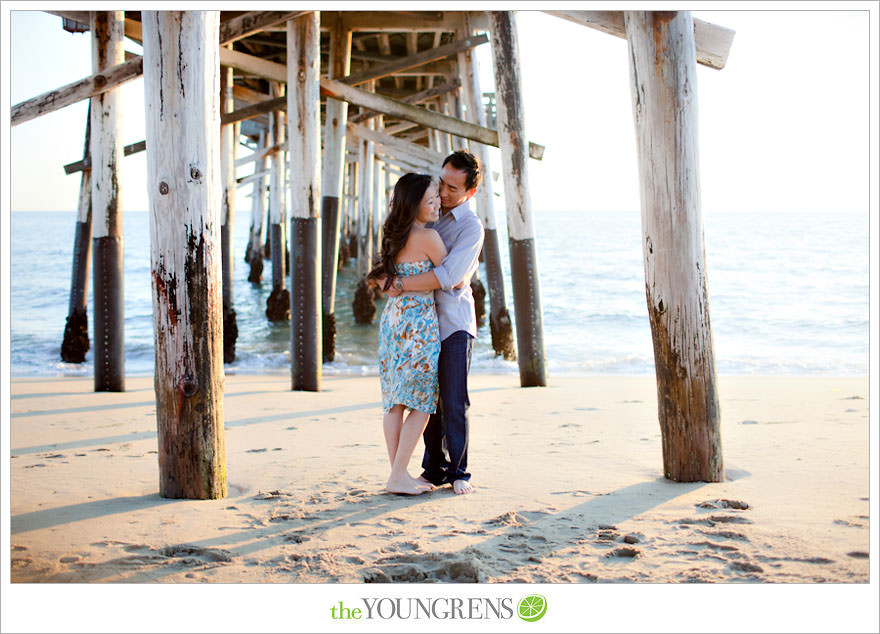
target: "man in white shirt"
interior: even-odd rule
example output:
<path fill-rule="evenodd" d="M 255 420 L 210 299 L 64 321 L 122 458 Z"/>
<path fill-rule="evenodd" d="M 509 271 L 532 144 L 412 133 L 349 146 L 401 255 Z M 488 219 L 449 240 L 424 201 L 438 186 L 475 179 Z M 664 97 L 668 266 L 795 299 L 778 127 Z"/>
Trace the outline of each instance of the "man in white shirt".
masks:
<path fill-rule="evenodd" d="M 465 151 L 457 151 L 444 159 L 439 185 L 441 216 L 432 226 L 440 235 L 449 253 L 439 267 L 419 275 L 394 279 L 388 294 L 394 296 L 405 291 L 435 290 L 435 302 L 438 315 L 441 344 L 439 363 L 439 388 L 440 396 L 436 413 L 432 415 L 424 432 L 425 452 L 422 464 L 424 470 L 419 479 L 437 486 L 451 482 L 455 494 L 467 494 L 473 490 L 467 468 L 467 454 L 469 431 L 467 411 L 469 406 L 467 383 L 473 340 L 477 334 L 474 302 L 469 282 L 477 267 L 484 236 L 483 225 L 468 204 L 483 179 L 483 167 L 475 156 Z M 455 288 L 463 279 L 467 282 L 460 288 Z"/>

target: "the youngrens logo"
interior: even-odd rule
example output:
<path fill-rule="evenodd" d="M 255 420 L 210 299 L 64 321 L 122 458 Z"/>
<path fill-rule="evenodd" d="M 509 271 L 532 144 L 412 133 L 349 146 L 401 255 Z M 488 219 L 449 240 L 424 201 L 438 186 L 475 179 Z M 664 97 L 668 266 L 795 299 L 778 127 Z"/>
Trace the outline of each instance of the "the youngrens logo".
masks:
<path fill-rule="evenodd" d="M 331 618 L 335 620 L 387 620 L 392 619 L 411 620 L 510 620 L 516 615 L 525 622 L 534 622 L 540 620 L 547 612 L 547 602 L 545 597 L 538 595 L 527 595 L 515 604 L 511 597 L 494 598 L 472 597 L 464 599 L 453 597 L 421 598 L 361 597 L 361 605 L 346 605 L 341 601 L 331 606 Z"/>
<path fill-rule="evenodd" d="M 529 595 L 520 600 L 517 606 L 517 614 L 523 621 L 530 622 L 534 622 L 540 620 L 545 614 L 547 610 L 547 602 L 546 598 L 540 595 Z"/>

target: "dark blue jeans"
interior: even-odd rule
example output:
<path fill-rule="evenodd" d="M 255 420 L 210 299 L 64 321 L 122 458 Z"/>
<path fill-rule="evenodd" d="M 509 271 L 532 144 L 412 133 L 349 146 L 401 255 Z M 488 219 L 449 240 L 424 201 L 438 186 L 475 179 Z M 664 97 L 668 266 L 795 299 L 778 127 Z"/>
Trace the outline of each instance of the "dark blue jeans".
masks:
<path fill-rule="evenodd" d="M 469 480 L 471 474 L 467 472 L 467 453 L 469 433 L 467 411 L 470 405 L 468 396 L 467 381 L 471 358 L 473 337 L 465 331 L 457 331 L 442 341 L 438 364 L 439 380 L 439 400 L 436 413 L 431 415 L 423 435 L 425 446 L 422 477 L 436 485 L 451 483 L 455 480 Z"/>

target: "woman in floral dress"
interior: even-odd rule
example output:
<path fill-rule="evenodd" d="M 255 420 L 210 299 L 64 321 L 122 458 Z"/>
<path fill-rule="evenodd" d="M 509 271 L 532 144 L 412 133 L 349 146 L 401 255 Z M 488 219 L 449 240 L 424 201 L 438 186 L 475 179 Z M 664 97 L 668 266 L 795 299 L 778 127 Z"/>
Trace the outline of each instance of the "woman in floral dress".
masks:
<path fill-rule="evenodd" d="M 438 396 L 438 361 L 440 349 L 439 329 L 432 291 L 422 292 L 408 292 L 389 299 L 381 316 L 379 331 L 379 365 L 384 415 L 383 426 L 392 471 L 385 488 L 390 492 L 415 495 L 431 490 L 434 486 L 409 476 L 407 466 L 431 414 L 435 412 Z M 447 253 L 439 234 L 425 225 L 438 219 L 440 204 L 437 185 L 429 175 L 409 173 L 400 178 L 394 188 L 389 214 L 384 224 L 379 260 L 368 276 L 368 282 L 388 290 L 393 278 L 423 273 L 439 265 Z M 405 409 L 411 410 L 404 420 Z"/>

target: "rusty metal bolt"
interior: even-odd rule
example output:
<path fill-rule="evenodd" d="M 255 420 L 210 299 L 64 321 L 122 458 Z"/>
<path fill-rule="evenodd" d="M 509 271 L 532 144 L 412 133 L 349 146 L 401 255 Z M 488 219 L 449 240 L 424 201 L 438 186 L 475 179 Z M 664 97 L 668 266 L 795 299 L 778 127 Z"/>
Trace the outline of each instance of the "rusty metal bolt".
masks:
<path fill-rule="evenodd" d="M 167 195 L 169 191 L 169 187 L 167 183 L 163 181 L 159 183 L 159 193 L 162 195 Z"/>
<path fill-rule="evenodd" d="M 201 174 L 200 170 L 196 167 L 192 166 L 194 167 L 191 167 L 190 175 L 193 180 L 198 180 L 201 178 Z"/>

